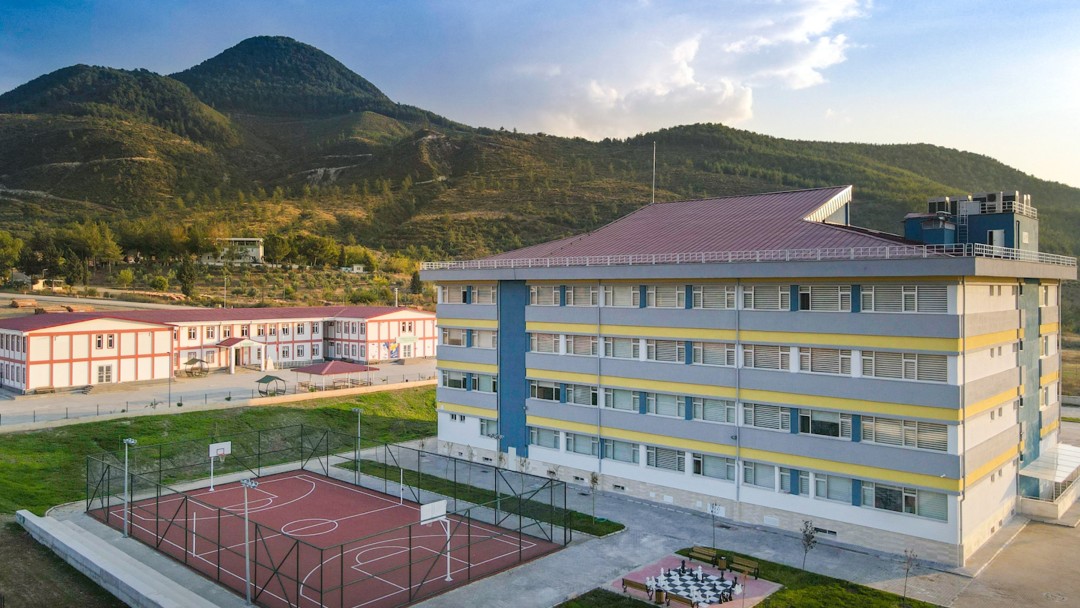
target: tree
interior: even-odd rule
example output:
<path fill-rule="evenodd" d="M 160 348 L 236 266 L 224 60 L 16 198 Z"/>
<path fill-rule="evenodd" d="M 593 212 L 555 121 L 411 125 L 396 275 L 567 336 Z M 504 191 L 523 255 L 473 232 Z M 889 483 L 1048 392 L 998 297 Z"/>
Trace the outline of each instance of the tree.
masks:
<path fill-rule="evenodd" d="M 120 270 L 116 278 L 117 285 L 123 288 L 129 287 L 134 282 L 134 272 L 129 268 L 125 268 Z"/>
<path fill-rule="evenodd" d="M 149 286 L 154 290 L 163 292 L 169 289 L 169 281 L 167 277 L 160 275 L 155 275 L 149 282 Z"/>
<path fill-rule="evenodd" d="M 809 552 L 814 549 L 817 543 L 817 532 L 812 520 L 804 520 L 801 532 L 801 541 L 804 554 L 801 568 L 805 570 L 806 559 Z"/>
<path fill-rule="evenodd" d="M 905 559 L 904 562 L 905 576 L 902 599 L 902 605 L 907 607 L 907 590 L 909 575 L 917 560 L 917 553 L 912 549 L 905 549 L 904 554 Z"/>
<path fill-rule="evenodd" d="M 198 266 L 190 257 L 186 257 L 180 264 L 176 271 L 176 278 L 180 285 L 181 291 L 188 299 L 195 298 L 197 295 L 196 285 L 199 278 Z"/>
<path fill-rule="evenodd" d="M 601 483 L 601 479 L 598 472 L 590 472 L 589 481 L 592 506 L 592 518 L 594 524 L 596 521 L 596 495 Z"/>
<path fill-rule="evenodd" d="M 5 271 L 14 267 L 19 260 L 24 246 L 23 241 L 15 237 L 6 231 L 0 229 L 0 271 Z"/>
<path fill-rule="evenodd" d="M 415 294 L 421 294 L 423 291 L 423 284 L 421 280 L 419 271 L 414 271 L 410 282 L 409 289 L 410 293 Z"/>
<path fill-rule="evenodd" d="M 264 240 L 264 257 L 268 262 L 279 264 L 290 258 L 293 254 L 293 249 L 291 241 L 288 237 L 274 233 L 266 236 Z"/>

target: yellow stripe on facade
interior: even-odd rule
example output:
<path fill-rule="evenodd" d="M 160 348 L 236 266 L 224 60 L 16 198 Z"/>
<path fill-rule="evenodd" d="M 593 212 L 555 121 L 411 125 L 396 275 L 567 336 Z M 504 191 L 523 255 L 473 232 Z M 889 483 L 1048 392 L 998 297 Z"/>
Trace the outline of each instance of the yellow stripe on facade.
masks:
<path fill-rule="evenodd" d="M 1014 400 L 1022 395 L 1022 387 L 1016 387 L 970 405 L 966 407 L 968 419 L 985 411 L 1001 405 L 1007 402 Z"/>
<path fill-rule="evenodd" d="M 1039 326 L 1039 331 L 1040 335 L 1059 333 L 1060 329 L 1060 323 L 1054 322 L 1056 323 L 1051 323 L 1043 324 Z"/>
<path fill-rule="evenodd" d="M 1013 446 L 977 469 L 966 477 L 965 481 L 968 486 L 973 485 L 983 478 L 1000 468 L 1005 464 L 1013 459 L 1019 454 L 1022 447 L 1018 446 Z"/>
<path fill-rule="evenodd" d="M 493 364 L 489 364 L 455 361 L 451 360 L 439 359 L 436 364 L 437 369 L 444 370 L 497 374 L 498 372 L 498 366 Z"/>
<path fill-rule="evenodd" d="M 966 342 L 966 352 L 971 352 L 995 345 L 1014 342 L 1023 338 L 1020 329 L 1013 329 L 1003 331 L 967 337 Z"/>
<path fill-rule="evenodd" d="M 477 407 L 444 402 L 437 403 L 437 410 L 442 411 L 463 414 L 492 419 L 497 418 L 497 411 L 493 409 L 489 409 Z"/>
<path fill-rule="evenodd" d="M 1044 427 L 1040 431 L 1040 437 L 1044 437 L 1049 434 L 1055 431 L 1059 428 L 1060 424 L 1060 419 L 1056 419 L 1048 425 Z"/>
<path fill-rule="evenodd" d="M 469 328 L 486 329 L 497 329 L 498 321 L 491 319 L 467 319 L 445 318 L 439 318 L 438 323 L 439 327 Z"/>
<path fill-rule="evenodd" d="M 1060 377 L 1060 370 L 1049 373 L 1049 374 L 1040 377 L 1040 385 L 1046 385 L 1053 382 L 1058 380 Z"/>
<path fill-rule="evenodd" d="M 740 452 L 743 459 L 756 460 L 803 469 L 809 469 L 871 479 L 888 481 L 899 484 L 919 486 L 950 491 L 960 491 L 960 479 L 944 479 L 936 476 L 902 472 L 864 465 L 852 464 L 755 449 L 745 448 Z M 700 441 L 600 426 L 600 435 L 604 438 L 618 439 L 659 446 L 731 456 L 737 455 L 735 446 Z M 594 436 L 597 432 L 597 426 L 593 425 L 535 416 L 528 416 L 526 424 Z"/>

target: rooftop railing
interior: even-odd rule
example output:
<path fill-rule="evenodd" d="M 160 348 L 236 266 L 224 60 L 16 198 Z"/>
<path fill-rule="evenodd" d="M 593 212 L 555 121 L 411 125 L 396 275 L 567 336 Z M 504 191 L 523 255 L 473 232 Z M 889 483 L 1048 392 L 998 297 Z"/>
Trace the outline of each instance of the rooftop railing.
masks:
<path fill-rule="evenodd" d="M 420 268 L 427 270 L 506 269 L 591 266 L 657 265 L 666 264 L 778 262 L 793 261 L 878 260 L 952 257 L 981 257 L 1075 267 L 1078 261 L 1073 257 L 979 244 L 915 245 L 806 249 L 760 250 L 725 252 L 703 252 L 655 254 L 490 259 L 478 260 L 423 262 Z"/>

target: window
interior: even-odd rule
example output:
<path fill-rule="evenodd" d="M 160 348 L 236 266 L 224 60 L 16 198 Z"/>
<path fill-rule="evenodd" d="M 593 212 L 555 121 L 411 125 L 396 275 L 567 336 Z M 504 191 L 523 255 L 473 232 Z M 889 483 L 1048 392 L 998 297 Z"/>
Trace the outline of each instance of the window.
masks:
<path fill-rule="evenodd" d="M 646 306 L 652 308 L 685 308 L 685 288 L 681 285 L 648 285 L 646 288 Z"/>
<path fill-rule="evenodd" d="M 946 495 L 942 493 L 912 488 L 892 486 L 870 482 L 862 482 L 862 505 L 878 509 L 911 514 L 943 521 L 948 520 L 948 504 Z"/>
<path fill-rule="evenodd" d="M 359 347 L 359 357 L 363 358 L 364 356 L 365 358 L 366 345 L 362 343 Z"/>
<path fill-rule="evenodd" d="M 744 424 L 752 427 L 786 431 L 790 430 L 790 408 L 773 405 L 747 403 L 743 404 Z"/>
<path fill-rule="evenodd" d="M 497 421 L 492 419 L 487 419 L 481 418 L 479 422 L 480 424 L 480 434 L 485 437 L 496 438 L 498 435 L 498 428 Z M 462 416 L 463 420 L 464 416 Z"/>
<path fill-rule="evenodd" d="M 187 333 L 189 341 L 190 340 L 196 340 L 197 338 L 197 328 L 195 327 L 189 327 Z"/>
<path fill-rule="evenodd" d="M 743 308 L 757 310 L 790 310 L 790 288 L 786 285 L 751 285 L 743 287 Z"/>
<path fill-rule="evenodd" d="M 408 334 L 414 331 L 414 321 L 404 321 L 400 323 L 400 334 Z"/>
<path fill-rule="evenodd" d="M 678 471 L 685 471 L 685 456 L 682 451 L 652 446 L 647 446 L 646 451 L 647 457 L 646 464 L 650 467 Z"/>
<path fill-rule="evenodd" d="M 732 424 L 736 422 L 735 404 L 733 401 L 703 398 L 695 398 L 692 400 L 693 414 L 693 418 L 699 420 Z"/>
<path fill-rule="evenodd" d="M 693 474 L 720 479 L 732 481 L 735 479 L 736 464 L 734 459 L 703 454 L 693 453 Z"/>
<path fill-rule="evenodd" d="M 566 354 L 571 355 L 592 356 L 596 356 L 597 352 L 597 340 L 596 336 L 586 335 L 566 335 Z"/>
<path fill-rule="evenodd" d="M 112 383 L 112 379 L 113 365 L 99 365 L 97 368 L 97 383 Z"/>
<path fill-rule="evenodd" d="M 320 344 L 316 343 L 311 345 L 312 358 L 319 358 L 321 355 L 321 351 Z"/>
<path fill-rule="evenodd" d="M 277 334 L 277 325 L 271 324 L 268 327 L 270 337 L 271 336 L 276 336 Z"/>
<path fill-rule="evenodd" d="M 767 369 L 785 370 L 790 369 L 790 347 L 773 345 L 744 345 L 743 350 L 744 359 L 743 363 L 744 367 Z"/>
<path fill-rule="evenodd" d="M 311 334 L 314 335 L 318 335 L 320 332 L 320 323 L 318 322 L 312 322 L 311 325 Z"/>
<path fill-rule="evenodd" d="M 358 334 L 358 326 L 357 322 L 351 322 L 350 333 L 354 335 Z"/>
<path fill-rule="evenodd" d="M 684 417 L 684 398 L 676 395 L 657 393 L 645 393 L 646 407 L 646 411 L 650 414 L 675 417 Z"/>
<path fill-rule="evenodd" d="M 99 334 L 95 336 L 94 341 L 95 345 L 95 349 L 99 350 L 103 349 L 104 345 L 104 335 Z"/>
<path fill-rule="evenodd" d="M 441 383 L 443 387 L 457 389 L 466 389 L 466 377 L 465 373 L 453 371 L 444 371 L 442 373 L 442 381 Z"/>
<path fill-rule="evenodd" d="M 106 347 L 109 349 L 113 349 L 115 346 L 116 334 L 108 334 L 106 337 Z"/>
<path fill-rule="evenodd" d="M 801 347 L 799 353 L 800 371 L 818 373 L 851 375 L 851 351 L 825 348 L 815 348 Z"/>
<path fill-rule="evenodd" d="M 304 345 L 296 345 L 296 359 L 305 359 L 306 350 Z"/>
<path fill-rule="evenodd" d="M 232 334 L 232 326 L 224 326 L 222 332 L 222 337 L 225 338 L 230 338 Z"/>
<path fill-rule="evenodd" d="M 442 328 L 442 344 L 448 346 L 466 346 L 466 337 L 468 330 L 457 328 Z"/>
<path fill-rule="evenodd" d="M 874 285 L 861 287 L 861 309 L 866 312 L 901 312 L 946 313 L 948 309 L 948 288 L 944 285 Z"/>
<path fill-rule="evenodd" d="M 357 358 L 358 354 L 357 349 L 357 344 L 353 343 L 352 345 L 351 343 L 351 355 L 353 358 Z"/>
<path fill-rule="evenodd" d="M 537 306 L 560 306 L 560 295 L 561 291 L 559 286 L 547 285 L 530 285 L 530 305 Z"/>
<path fill-rule="evenodd" d="M 594 307 L 598 305 L 598 291 L 596 286 L 588 285 L 573 285 L 566 288 L 566 306 L 589 307 Z"/>
<path fill-rule="evenodd" d="M 604 356 L 611 358 L 636 359 L 640 358 L 640 340 L 633 338 L 618 338 L 604 337 Z"/>
<path fill-rule="evenodd" d="M 530 444 L 553 449 L 559 449 L 559 431 L 534 427 L 529 427 Z"/>
<path fill-rule="evenodd" d="M 240 329 L 240 336 L 243 337 L 249 337 L 250 333 L 250 326 L 248 325 L 242 325 Z"/>
<path fill-rule="evenodd" d="M 692 288 L 692 307 L 698 309 L 734 309 L 736 300 L 736 287 L 733 285 L 694 285 Z"/>
<path fill-rule="evenodd" d="M 948 428 L 946 424 L 866 416 L 861 419 L 861 441 L 888 445 L 944 451 L 948 450 Z"/>
<path fill-rule="evenodd" d="M 448 304 L 461 304 L 466 302 L 468 298 L 468 290 L 467 286 L 455 285 L 450 286 L 444 285 L 440 287 L 440 302 Z"/>
<path fill-rule="evenodd" d="M 553 382 L 537 381 L 530 381 L 530 397 L 535 399 L 551 401 L 561 401 L 561 385 Z"/>
<path fill-rule="evenodd" d="M 840 501 L 850 504 L 852 497 L 852 484 L 850 478 L 840 477 L 833 475 L 815 474 L 815 497 L 829 500 Z"/>
<path fill-rule="evenodd" d="M 473 330 L 473 346 L 477 348 L 488 349 L 493 349 L 497 348 L 497 331 L 493 330 Z"/>
<path fill-rule="evenodd" d="M 826 285 L 800 285 L 799 290 L 799 311 L 851 311 L 851 286 Z"/>
<path fill-rule="evenodd" d="M 214 339 L 216 334 L 215 328 L 213 327 L 206 327 L 205 330 L 205 337 L 208 339 Z"/>
<path fill-rule="evenodd" d="M 566 443 L 566 451 L 585 455 L 598 456 L 598 438 L 594 436 L 571 433 L 565 433 Z"/>
<path fill-rule="evenodd" d="M 627 390 L 606 388 L 604 391 L 604 406 L 611 409 L 627 411 L 637 411 L 636 399 L 636 395 L 633 391 Z"/>
<path fill-rule="evenodd" d="M 805 496 L 809 496 L 810 492 L 810 476 L 808 471 L 797 471 L 797 482 L 796 491 L 792 491 L 792 476 L 795 470 L 787 468 L 779 468 L 780 480 L 780 489 L 782 492 Z"/>
<path fill-rule="evenodd" d="M 559 353 L 559 337 L 557 334 L 533 333 L 530 336 L 530 351 L 538 353 Z"/>
<path fill-rule="evenodd" d="M 284 361 L 285 360 L 290 358 L 290 348 L 287 346 L 283 346 L 281 349 L 281 357 Z"/>
<path fill-rule="evenodd" d="M 637 285 L 606 285 L 603 287 L 604 293 L 604 304 L 608 307 L 638 307 L 639 291 Z"/>
<path fill-rule="evenodd" d="M 646 359 L 654 361 L 669 362 L 685 362 L 685 343 L 680 341 L 670 340 L 656 340 L 650 339 L 646 341 Z"/>
<path fill-rule="evenodd" d="M 490 305 L 496 303 L 496 287 L 493 285 L 482 285 L 473 287 L 472 300 L 472 304 L 479 304 Z"/>
<path fill-rule="evenodd" d="M 775 489 L 775 475 L 776 467 L 767 464 L 745 461 L 743 464 L 743 484 L 748 485 L 771 489 Z"/>
<path fill-rule="evenodd" d="M 281 327 L 281 335 L 286 336 L 290 335 L 291 329 L 290 325 L 288 324 L 282 324 Z"/>
<path fill-rule="evenodd" d="M 735 366 L 736 360 L 736 344 L 726 343 L 702 342 L 693 342 L 692 352 L 693 363 L 697 364 L 708 365 L 727 366 L 731 367 Z"/>
<path fill-rule="evenodd" d="M 565 389 L 566 397 L 566 402 L 581 405 L 594 406 L 598 406 L 598 390 L 596 386 L 580 385 L 566 385 Z"/>
<path fill-rule="evenodd" d="M 947 355 L 938 355 L 873 351 L 863 351 L 862 355 L 863 375 L 875 377 L 938 382 L 948 382 Z"/>
<path fill-rule="evenodd" d="M 826 411 L 801 409 L 799 413 L 799 432 L 816 435 L 832 437 L 840 437 L 850 439 L 852 435 L 852 418 L 850 414 Z"/>
<path fill-rule="evenodd" d="M 603 457 L 608 459 L 637 464 L 639 461 L 639 444 L 609 439 L 605 439 L 603 443 Z"/>
<path fill-rule="evenodd" d="M 261 337 L 265 335 L 265 326 L 263 325 L 258 325 L 256 329 L 257 333 L 257 336 Z"/>
<path fill-rule="evenodd" d="M 491 393 L 497 392 L 497 376 L 489 374 L 474 374 L 472 377 L 472 390 L 480 392 Z"/>

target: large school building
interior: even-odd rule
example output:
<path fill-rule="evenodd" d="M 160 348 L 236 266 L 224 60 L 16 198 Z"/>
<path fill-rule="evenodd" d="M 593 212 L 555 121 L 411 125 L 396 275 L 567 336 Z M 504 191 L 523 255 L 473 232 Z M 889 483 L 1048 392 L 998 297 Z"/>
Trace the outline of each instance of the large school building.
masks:
<path fill-rule="evenodd" d="M 41 314 L 0 320 L 0 387 L 24 393 L 65 389 L 100 384 L 157 380 L 191 367 L 235 370 L 237 366 L 264 369 L 298 366 L 331 358 L 362 363 L 435 356 L 435 316 L 428 312 L 404 308 L 359 306 L 324 307 L 200 309 L 181 309 L 82 313 Z"/>
<path fill-rule="evenodd" d="M 424 264 L 423 279 L 439 282 L 438 413 L 441 449 L 685 508 L 707 511 L 742 522 L 796 531 L 809 519 L 829 539 L 891 552 L 914 549 L 922 559 L 960 565 L 1021 509 L 1050 513 L 1075 499 L 1075 467 L 1062 466 L 1077 450 L 1057 443 L 1060 415 L 1059 284 L 1076 276 L 1076 259 L 1038 253 L 1038 217 L 1028 198 L 1013 192 L 931 200 L 927 212 L 904 217 L 904 237 L 850 226 L 851 186 L 649 205 L 596 231 L 479 260 Z"/>

